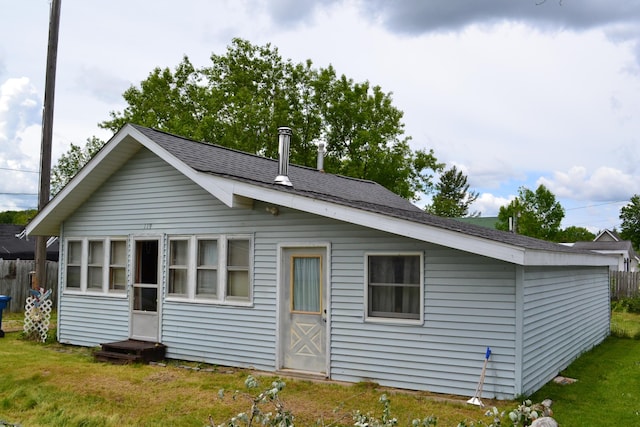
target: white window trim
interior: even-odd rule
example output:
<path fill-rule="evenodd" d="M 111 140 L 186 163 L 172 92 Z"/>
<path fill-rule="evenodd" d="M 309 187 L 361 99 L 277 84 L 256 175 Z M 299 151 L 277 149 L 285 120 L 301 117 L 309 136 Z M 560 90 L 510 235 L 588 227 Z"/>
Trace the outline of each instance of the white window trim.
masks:
<path fill-rule="evenodd" d="M 169 235 L 167 240 L 169 245 L 172 240 L 188 240 L 188 250 L 189 256 L 187 270 L 187 295 L 169 293 L 167 287 L 166 301 L 173 302 L 181 302 L 249 307 L 253 306 L 253 299 L 254 241 L 253 236 L 246 234 L 200 234 L 196 235 Z M 248 298 L 235 297 L 227 295 L 227 275 L 228 269 L 227 262 L 228 244 L 229 240 L 245 240 L 249 241 L 248 274 Z M 196 291 L 197 282 L 198 240 L 216 240 L 218 245 L 217 286 L 216 297 L 206 296 L 197 296 Z M 169 278 L 169 263 L 167 263 L 167 278 Z"/>
<path fill-rule="evenodd" d="M 63 294 L 76 295 L 90 295 L 126 298 L 126 290 L 109 290 L 110 255 L 111 241 L 127 241 L 127 237 L 113 237 L 70 237 L 65 239 L 64 248 L 64 283 Z M 89 242 L 102 242 L 103 248 L 102 273 L 102 286 L 100 289 L 96 288 L 88 288 L 89 250 Z M 67 288 L 68 268 L 68 254 L 70 242 L 80 242 L 81 246 L 80 277 L 80 288 Z M 128 268 L 126 263 L 124 269 Z"/>
<path fill-rule="evenodd" d="M 424 253 L 420 251 L 400 251 L 396 252 L 366 252 L 364 255 L 364 321 L 372 323 L 400 324 L 411 325 L 422 325 L 424 322 L 424 295 L 425 291 L 424 268 Z M 420 256 L 420 271 L 419 275 L 420 279 L 420 298 L 419 319 L 408 319 L 387 317 L 369 316 L 369 267 L 369 256 Z"/>

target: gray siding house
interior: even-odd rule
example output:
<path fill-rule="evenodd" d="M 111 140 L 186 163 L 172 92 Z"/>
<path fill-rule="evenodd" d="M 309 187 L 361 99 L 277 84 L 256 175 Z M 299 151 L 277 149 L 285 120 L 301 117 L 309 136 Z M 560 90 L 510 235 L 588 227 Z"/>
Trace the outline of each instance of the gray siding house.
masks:
<path fill-rule="evenodd" d="M 608 266 L 616 261 L 606 256 L 430 215 L 377 184 L 287 164 L 286 148 L 280 162 L 134 125 L 125 125 L 27 227 L 28 234 L 60 236 L 58 340 L 87 347 L 130 338 L 164 343 L 170 358 L 283 373 L 300 372 L 348 382 L 373 381 L 386 386 L 470 396 L 475 391 L 487 346 L 493 351 L 486 372 L 483 397 L 508 399 L 537 390 L 582 353 L 601 342 L 609 333 Z M 279 141 L 286 147 L 287 136 L 282 134 Z"/>

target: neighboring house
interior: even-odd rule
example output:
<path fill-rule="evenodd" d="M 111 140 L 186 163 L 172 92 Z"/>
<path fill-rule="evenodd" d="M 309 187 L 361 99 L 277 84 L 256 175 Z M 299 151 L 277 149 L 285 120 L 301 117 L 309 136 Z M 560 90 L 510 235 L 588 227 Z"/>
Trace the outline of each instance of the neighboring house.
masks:
<path fill-rule="evenodd" d="M 62 242 L 57 339 L 64 343 L 88 346 L 130 338 L 164 343 L 171 358 L 284 373 L 297 372 L 350 382 L 371 381 L 387 386 L 469 396 L 474 394 L 487 347 L 493 349 L 484 384 L 484 396 L 508 399 L 535 391 L 585 351 L 601 342 L 609 333 L 609 267 L 616 260 L 595 253 L 432 216 L 375 183 L 288 164 L 288 135 L 280 134 L 280 162 L 134 125 L 125 125 L 28 226 L 29 235 L 59 235 Z"/>
<path fill-rule="evenodd" d="M 16 312 L 22 311 L 31 286 L 32 274 L 35 269 L 35 246 L 36 238 L 26 236 L 25 225 L 0 224 L 0 295 L 6 295 L 11 297 L 7 311 Z M 58 262 L 58 238 L 48 239 L 46 258 L 47 281 L 43 287 L 50 289 L 56 286 L 58 273 L 57 266 Z"/>
<path fill-rule="evenodd" d="M 618 234 L 608 230 L 604 230 L 598 234 L 593 242 L 577 242 L 573 244 L 574 249 L 589 250 L 616 257 L 617 263 L 611 270 L 626 272 L 635 272 L 639 270 L 638 266 L 640 259 L 634 249 L 631 241 L 626 240 L 622 240 Z"/>
<path fill-rule="evenodd" d="M 25 230 L 25 226 L 21 225 L 5 224 L 0 224 L 0 260 L 35 260 L 35 245 L 36 239 L 26 236 Z M 58 238 L 48 241 L 46 256 L 48 261 L 58 261 Z"/>

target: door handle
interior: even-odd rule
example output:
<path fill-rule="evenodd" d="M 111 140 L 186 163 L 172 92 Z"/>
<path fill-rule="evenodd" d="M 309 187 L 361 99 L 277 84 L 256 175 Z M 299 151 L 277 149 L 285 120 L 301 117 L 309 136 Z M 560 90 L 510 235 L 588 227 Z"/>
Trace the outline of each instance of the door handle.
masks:
<path fill-rule="evenodd" d="M 327 321 L 327 312 L 325 308 L 323 311 L 322 317 L 322 321 L 326 323 Z"/>

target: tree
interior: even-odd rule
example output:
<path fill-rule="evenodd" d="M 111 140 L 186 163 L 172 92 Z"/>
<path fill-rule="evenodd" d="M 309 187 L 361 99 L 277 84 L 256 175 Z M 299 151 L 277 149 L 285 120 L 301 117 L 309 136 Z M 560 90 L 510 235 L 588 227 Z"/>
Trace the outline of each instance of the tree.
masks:
<path fill-rule="evenodd" d="M 565 229 L 560 231 L 555 241 L 562 242 L 568 242 L 589 241 L 593 241 L 596 235 L 587 229 L 583 227 L 571 226 Z"/>
<path fill-rule="evenodd" d="M 435 186 L 436 193 L 432 199 L 432 204 L 425 207 L 426 211 L 435 215 L 445 217 L 456 218 L 470 216 L 479 216 L 479 213 L 475 212 L 469 215 L 469 207 L 478 198 L 478 193 L 474 191 L 469 191 L 469 186 L 466 175 L 453 166 L 442 174 L 439 181 Z"/>
<path fill-rule="evenodd" d="M 631 198 L 629 203 L 621 208 L 620 215 L 619 217 L 622 221 L 620 235 L 623 239 L 631 241 L 636 250 L 640 249 L 640 195 L 636 194 Z"/>
<path fill-rule="evenodd" d="M 51 192 L 52 196 L 58 193 L 77 173 L 103 146 L 105 142 L 94 136 L 95 137 L 88 138 L 84 148 L 71 143 L 70 149 L 60 157 L 58 161 L 52 170 L 51 183 Z"/>
<path fill-rule="evenodd" d="M 277 49 L 271 45 L 255 46 L 243 39 L 234 39 L 224 55 L 211 55 L 211 66 L 196 69 L 186 56 L 174 70 L 156 68 L 138 87 L 131 86 L 123 95 L 129 105 L 121 112 L 110 112 L 111 119 L 99 125 L 115 132 L 125 124 L 131 122 L 188 137 L 270 157 L 277 157 L 277 127 L 288 126 L 294 130 L 291 143 L 290 162 L 311 167 L 316 165 L 317 141 L 322 140 L 326 143 L 325 168 L 328 172 L 375 181 L 406 198 L 416 200 L 419 194 L 431 191 L 433 187 L 433 172 L 443 169 L 431 150 L 412 150 L 409 145 L 410 138 L 404 135 L 403 113 L 393 106 L 391 95 L 367 82 L 357 83 L 343 75 L 338 77 L 333 67 L 315 69 L 310 60 L 297 64 L 280 56 Z"/>
<path fill-rule="evenodd" d="M 564 208 L 557 202 L 553 193 L 547 189 L 544 185 L 540 185 L 534 192 L 524 187 L 520 187 L 518 195 L 508 206 L 504 206 L 500 208 L 496 228 L 502 230 L 509 230 L 509 219 L 512 218 L 514 222 L 514 231 L 520 234 L 549 241 L 558 241 L 561 223 L 564 216 Z"/>
<path fill-rule="evenodd" d="M 37 214 L 37 210 L 31 209 L 32 210 L 16 211 L 8 211 L 0 212 L 0 224 L 27 225 L 32 218 Z"/>

